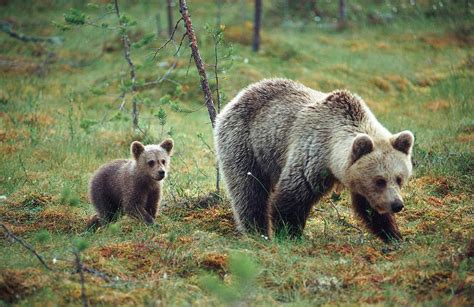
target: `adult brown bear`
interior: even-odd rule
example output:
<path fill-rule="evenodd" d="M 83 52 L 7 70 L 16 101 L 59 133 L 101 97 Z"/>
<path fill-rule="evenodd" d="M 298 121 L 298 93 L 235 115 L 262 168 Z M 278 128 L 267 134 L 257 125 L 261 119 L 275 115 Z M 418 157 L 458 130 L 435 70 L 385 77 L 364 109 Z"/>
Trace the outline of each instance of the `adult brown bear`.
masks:
<path fill-rule="evenodd" d="M 356 213 L 370 230 L 385 241 L 402 238 L 392 214 L 401 211 L 404 205 L 400 192 L 402 186 L 412 174 L 411 154 L 414 141 L 414 135 L 408 131 L 392 134 L 378 122 L 361 98 L 344 90 L 338 90 L 328 94 L 313 90 L 293 81 L 284 79 L 270 79 L 253 84 L 240 92 L 223 110 L 216 119 L 215 142 L 218 159 L 231 201 L 236 221 L 241 231 L 256 230 L 267 235 L 285 229 L 292 235 L 298 235 L 302 233 L 311 208 L 337 182 L 348 188 L 352 196 L 352 203 Z"/>

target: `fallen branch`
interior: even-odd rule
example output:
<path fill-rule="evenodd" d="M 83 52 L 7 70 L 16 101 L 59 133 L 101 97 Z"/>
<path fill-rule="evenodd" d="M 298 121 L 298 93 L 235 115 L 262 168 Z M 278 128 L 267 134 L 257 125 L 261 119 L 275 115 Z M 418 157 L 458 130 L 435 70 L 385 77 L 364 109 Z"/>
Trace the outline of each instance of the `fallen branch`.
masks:
<path fill-rule="evenodd" d="M 180 12 L 185 22 L 186 32 L 189 40 L 193 58 L 201 80 L 201 87 L 204 93 L 205 99 L 205 103 L 207 107 L 212 127 L 213 129 L 215 125 L 216 111 L 206 74 L 205 70 L 200 53 L 198 48 L 197 41 L 192 25 L 190 15 L 188 10 L 187 5 L 185 0 L 179 0 Z"/>
<path fill-rule="evenodd" d="M 6 237 L 7 237 L 19 243 L 28 250 L 35 255 L 45 268 L 49 270 L 52 270 L 46 263 L 45 261 L 36 251 L 31 245 L 22 239 L 13 234 L 3 223 L 0 223 L 0 228 L 1 226 L 4 230 Z"/>
<path fill-rule="evenodd" d="M 32 36 L 17 32 L 13 31 L 12 29 L 12 25 L 9 23 L 4 21 L 0 21 L 0 31 L 6 33 L 11 37 L 19 40 L 25 42 L 33 42 L 35 43 L 44 42 L 52 44 L 61 44 L 65 40 L 61 37 L 56 36 L 50 37 L 44 37 Z"/>
<path fill-rule="evenodd" d="M 83 272 L 85 272 L 98 277 L 102 279 L 107 282 L 115 282 L 115 280 L 114 280 L 107 275 L 107 274 L 91 268 L 89 268 L 82 264 L 82 268 Z M 117 278 L 116 280 L 118 280 Z"/>

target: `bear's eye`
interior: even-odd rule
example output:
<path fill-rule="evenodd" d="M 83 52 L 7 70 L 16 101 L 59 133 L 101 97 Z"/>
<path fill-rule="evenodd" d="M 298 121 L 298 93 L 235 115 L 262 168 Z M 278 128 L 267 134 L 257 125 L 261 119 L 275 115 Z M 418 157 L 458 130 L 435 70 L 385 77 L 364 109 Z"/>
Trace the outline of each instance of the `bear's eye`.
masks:
<path fill-rule="evenodd" d="M 377 179 L 375 182 L 375 183 L 378 188 L 385 188 L 387 184 L 387 181 L 385 179 L 379 178 L 381 179 Z"/>
<path fill-rule="evenodd" d="M 402 179 L 399 175 L 396 179 L 397 184 L 400 186 L 402 185 Z"/>
<path fill-rule="evenodd" d="M 161 162 L 164 166 L 166 164 L 166 160 L 162 159 L 164 160 L 161 160 Z"/>
<path fill-rule="evenodd" d="M 152 160 L 148 161 L 148 163 L 149 167 L 153 167 L 155 163 L 155 161 Z"/>

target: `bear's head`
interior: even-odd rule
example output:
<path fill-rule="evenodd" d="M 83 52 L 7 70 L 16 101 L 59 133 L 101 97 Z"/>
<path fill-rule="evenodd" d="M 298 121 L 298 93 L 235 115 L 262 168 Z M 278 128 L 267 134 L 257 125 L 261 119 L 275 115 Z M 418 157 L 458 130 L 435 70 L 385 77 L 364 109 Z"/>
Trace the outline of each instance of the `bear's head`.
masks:
<path fill-rule="evenodd" d="M 412 173 L 412 169 L 411 154 L 414 142 L 414 135 L 409 131 L 403 131 L 387 139 L 374 140 L 368 134 L 358 134 L 353 141 L 350 156 L 350 165 L 348 169 L 347 177 L 350 191 L 354 194 L 364 197 L 372 208 L 379 214 L 392 213 L 396 213 L 402 210 L 405 205 L 401 196 L 401 188 L 407 181 Z"/>
<path fill-rule="evenodd" d="M 158 145 L 148 145 L 144 146 L 141 142 L 135 141 L 131 144 L 131 153 L 133 158 L 136 162 L 137 170 L 140 175 L 151 178 L 153 180 L 160 181 L 166 177 L 166 174 L 169 168 L 170 160 L 174 144 L 172 139 L 166 139 Z"/>

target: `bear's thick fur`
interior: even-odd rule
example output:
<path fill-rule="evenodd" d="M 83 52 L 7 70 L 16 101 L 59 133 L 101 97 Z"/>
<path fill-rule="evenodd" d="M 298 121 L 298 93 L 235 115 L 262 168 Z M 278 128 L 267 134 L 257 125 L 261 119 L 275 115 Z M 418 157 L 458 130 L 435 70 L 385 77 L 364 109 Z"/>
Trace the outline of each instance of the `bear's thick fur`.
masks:
<path fill-rule="evenodd" d="M 147 224 L 153 224 L 161 197 L 163 180 L 166 176 L 169 167 L 173 146 L 173 140 L 167 139 L 158 145 L 149 145 L 145 146 L 141 143 L 136 141 L 131 144 L 131 151 L 132 159 L 126 160 L 115 160 L 100 167 L 91 178 L 89 193 L 91 201 L 95 207 L 97 214 L 92 217 L 87 228 L 93 228 L 107 223 L 112 221 L 118 217 L 118 213 L 122 211 L 131 216 L 142 220 Z"/>
<path fill-rule="evenodd" d="M 291 235 L 301 235 L 312 206 L 338 181 L 351 192 L 353 207 L 356 213 L 370 230 L 385 241 L 402 238 L 392 215 L 404 208 L 400 193 L 401 187 L 412 174 L 411 154 L 414 138 L 412 132 L 406 131 L 393 135 L 378 122 L 361 98 L 341 89 L 328 94 L 313 90 L 293 81 L 284 79 L 270 79 L 253 84 L 240 92 L 223 110 L 216 119 L 215 142 L 217 155 L 239 229 L 243 231 L 254 230 L 271 236 L 273 231 L 287 230 Z"/>

